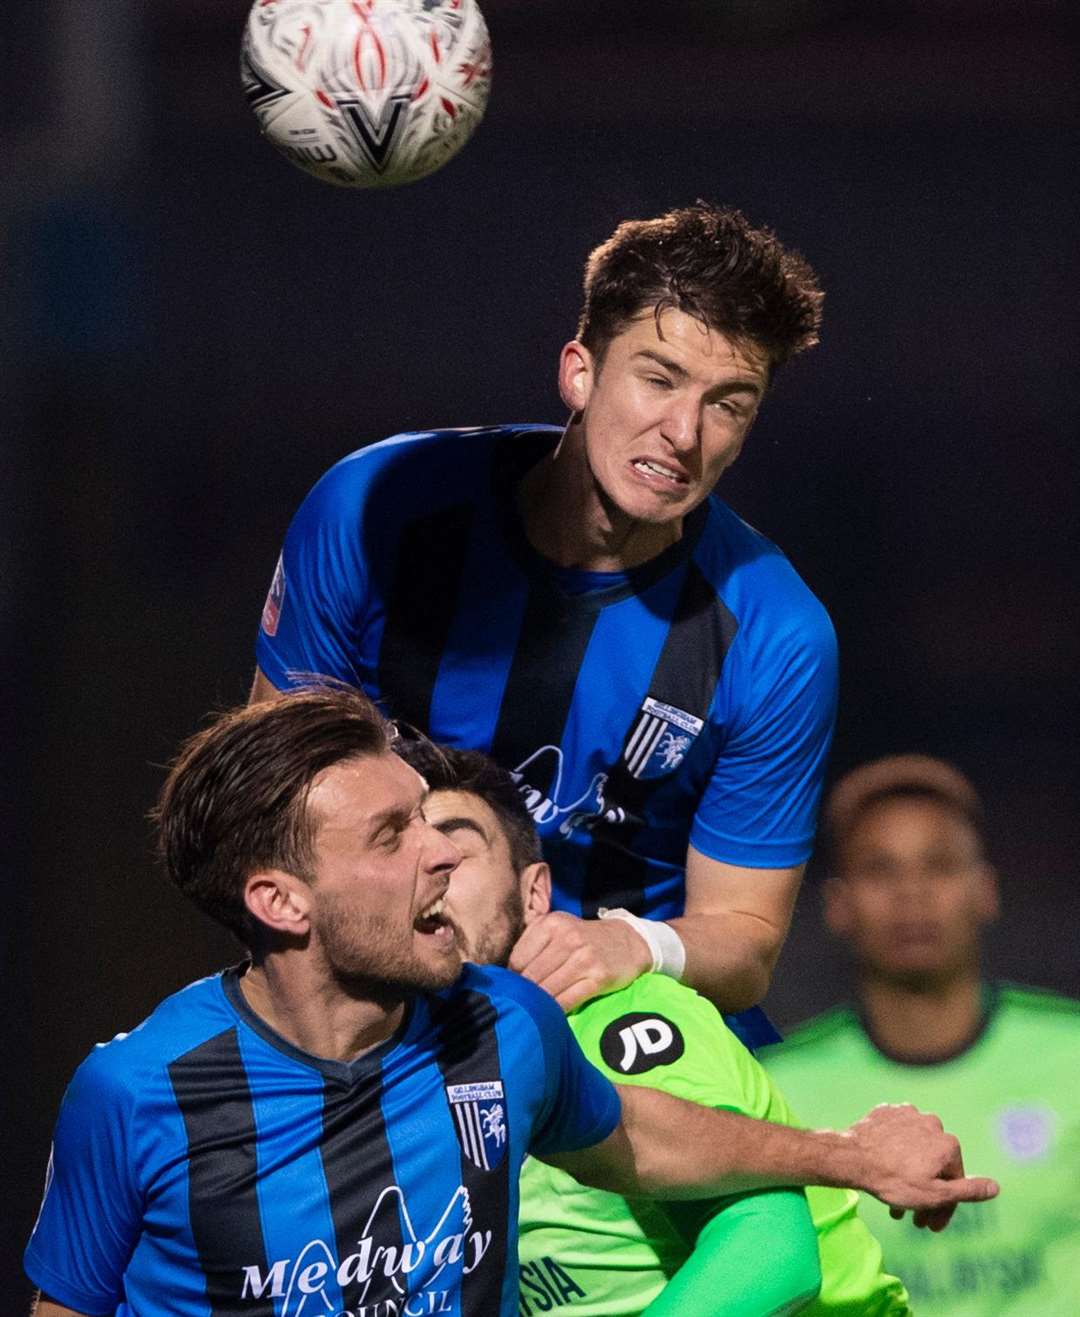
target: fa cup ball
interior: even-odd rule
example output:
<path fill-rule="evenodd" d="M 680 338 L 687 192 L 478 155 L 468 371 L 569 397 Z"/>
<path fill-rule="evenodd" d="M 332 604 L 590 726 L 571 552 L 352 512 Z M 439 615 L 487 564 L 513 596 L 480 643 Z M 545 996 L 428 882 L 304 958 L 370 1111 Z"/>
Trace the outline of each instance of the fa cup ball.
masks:
<path fill-rule="evenodd" d="M 486 25 L 475 0 L 255 0 L 248 17 L 242 42 L 241 73 L 245 93 L 265 136 L 296 165 L 324 181 L 348 187 L 386 187 L 416 181 L 441 167 L 464 146 L 483 116 L 490 88 L 491 50 Z"/>

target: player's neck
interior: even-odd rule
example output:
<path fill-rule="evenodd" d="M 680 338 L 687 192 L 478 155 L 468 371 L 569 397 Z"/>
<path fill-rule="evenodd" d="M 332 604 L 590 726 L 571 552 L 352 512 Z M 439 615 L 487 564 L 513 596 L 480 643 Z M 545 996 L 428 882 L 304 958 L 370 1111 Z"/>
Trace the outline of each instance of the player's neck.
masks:
<path fill-rule="evenodd" d="M 874 1042 L 885 1054 L 898 1060 L 924 1064 L 945 1060 L 959 1053 L 974 1041 L 983 1026 L 985 1010 L 983 984 L 976 968 L 955 977 L 916 984 L 889 979 L 865 971 L 860 980 L 861 1007 L 868 1030 Z"/>
<path fill-rule="evenodd" d="M 527 539 L 535 550 L 557 566 L 585 571 L 627 571 L 651 560 L 682 538 L 682 521 L 655 524 L 631 518 L 611 503 L 597 484 L 587 463 L 581 426 L 571 423 L 554 452 L 527 472 L 518 489 L 518 507 Z"/>
<path fill-rule="evenodd" d="M 405 1001 L 400 993 L 377 995 L 350 995 L 334 983 L 315 979 L 295 964 L 283 965 L 277 956 L 269 956 L 250 968 L 240 980 L 240 988 L 249 1007 L 280 1036 L 301 1050 L 324 1059 L 349 1062 L 388 1039 L 400 1025 L 405 1012 Z"/>

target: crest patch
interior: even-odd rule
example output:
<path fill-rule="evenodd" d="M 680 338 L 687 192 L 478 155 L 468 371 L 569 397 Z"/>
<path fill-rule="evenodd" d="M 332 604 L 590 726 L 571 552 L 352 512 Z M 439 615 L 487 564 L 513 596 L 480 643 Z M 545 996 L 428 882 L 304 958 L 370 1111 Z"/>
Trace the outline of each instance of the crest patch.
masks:
<path fill-rule="evenodd" d="M 642 704 L 638 719 L 631 732 L 624 751 L 624 758 L 627 768 L 633 777 L 646 780 L 662 776 L 677 769 L 704 725 L 703 720 L 648 696 Z"/>
<path fill-rule="evenodd" d="M 481 1170 L 494 1170 L 505 1156 L 508 1135 L 504 1090 L 500 1080 L 448 1085 L 445 1089 L 459 1142 L 463 1152 L 470 1162 Z"/>

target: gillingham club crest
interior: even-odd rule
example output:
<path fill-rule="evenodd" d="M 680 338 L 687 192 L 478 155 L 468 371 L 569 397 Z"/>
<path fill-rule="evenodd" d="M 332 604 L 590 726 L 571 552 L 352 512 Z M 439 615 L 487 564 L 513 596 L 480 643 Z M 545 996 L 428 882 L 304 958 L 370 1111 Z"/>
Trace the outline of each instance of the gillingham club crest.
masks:
<path fill-rule="evenodd" d="M 494 1170 L 501 1163 L 506 1151 L 508 1135 L 504 1092 L 501 1080 L 449 1085 L 445 1089 L 459 1142 L 464 1154 L 473 1165 L 482 1170 Z"/>
<path fill-rule="evenodd" d="M 643 702 L 638 718 L 627 741 L 623 756 L 627 768 L 634 778 L 647 780 L 663 776 L 679 767 L 704 724 L 702 720 L 675 707 L 649 697 Z"/>

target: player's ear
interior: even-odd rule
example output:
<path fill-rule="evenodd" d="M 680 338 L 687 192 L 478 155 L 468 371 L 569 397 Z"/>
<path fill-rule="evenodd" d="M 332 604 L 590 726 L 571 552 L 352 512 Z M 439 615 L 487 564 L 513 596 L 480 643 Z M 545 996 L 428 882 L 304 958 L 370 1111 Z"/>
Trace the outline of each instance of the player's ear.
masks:
<path fill-rule="evenodd" d="M 550 869 L 547 863 L 541 861 L 529 865 L 519 874 L 526 926 L 550 911 L 552 886 Z"/>
<path fill-rule="evenodd" d="M 244 901 L 249 914 L 262 925 L 279 934 L 295 936 L 307 935 L 310 926 L 311 890 L 309 885 L 293 875 L 278 869 L 256 871 L 247 878 L 244 888 Z"/>
<path fill-rule="evenodd" d="M 581 413 L 587 405 L 595 375 L 595 362 L 589 350 L 577 340 L 573 340 L 564 346 L 560 355 L 558 380 L 560 395 L 566 406 L 574 413 Z"/>

